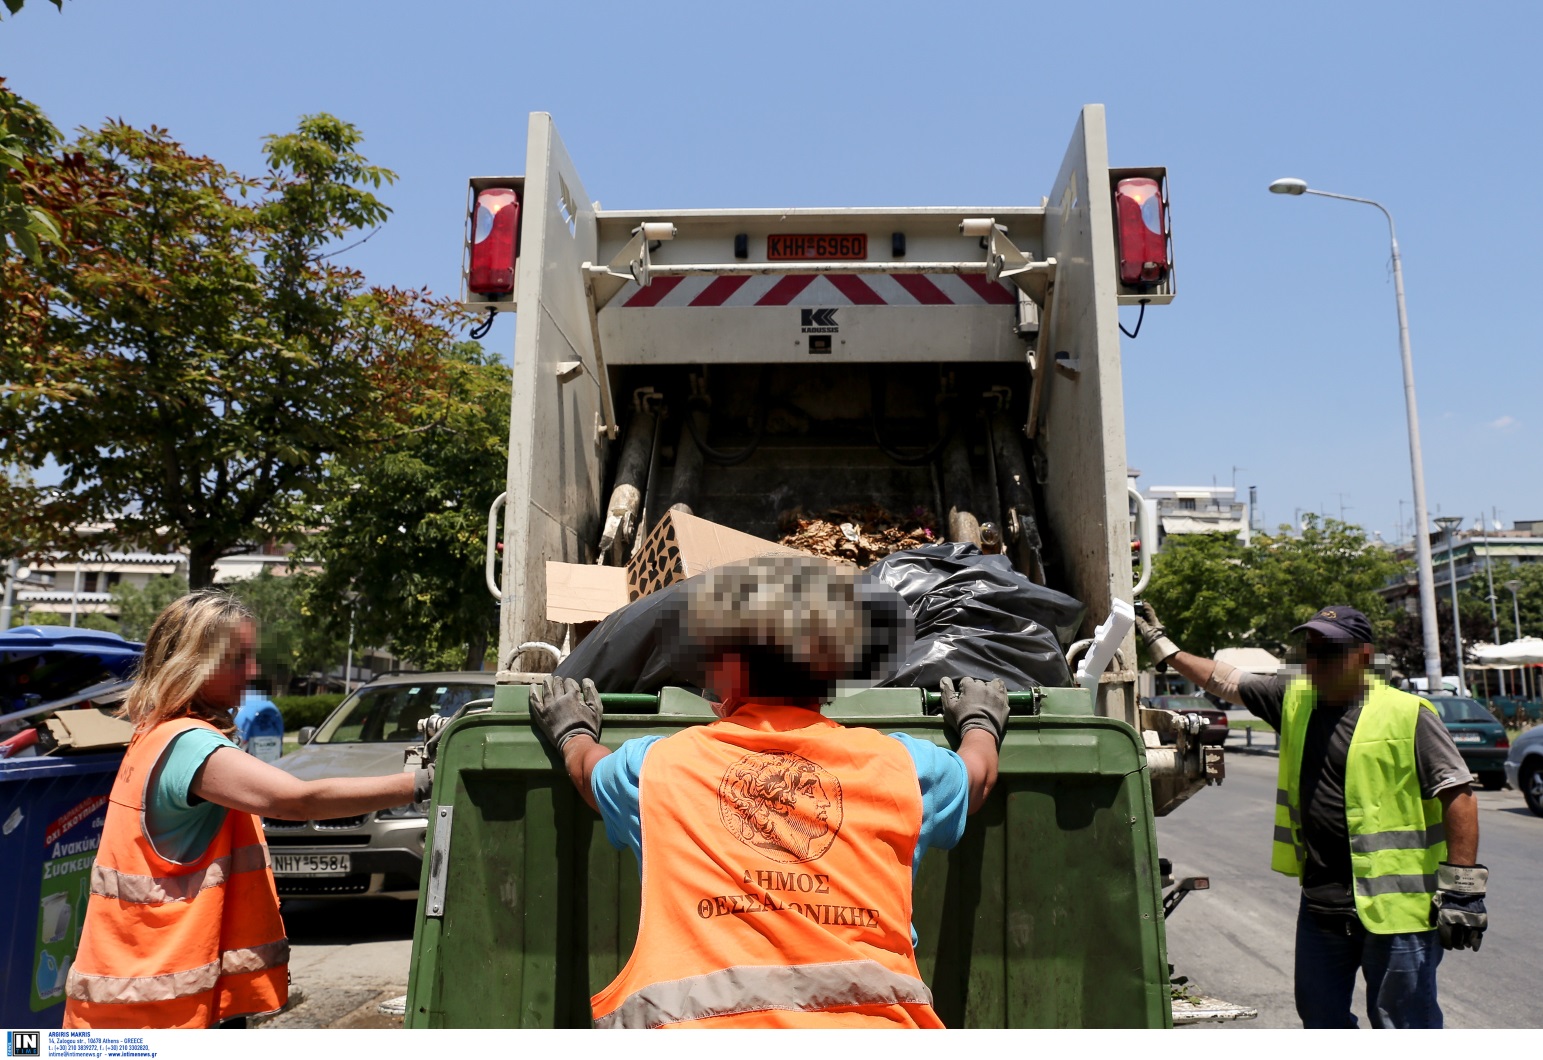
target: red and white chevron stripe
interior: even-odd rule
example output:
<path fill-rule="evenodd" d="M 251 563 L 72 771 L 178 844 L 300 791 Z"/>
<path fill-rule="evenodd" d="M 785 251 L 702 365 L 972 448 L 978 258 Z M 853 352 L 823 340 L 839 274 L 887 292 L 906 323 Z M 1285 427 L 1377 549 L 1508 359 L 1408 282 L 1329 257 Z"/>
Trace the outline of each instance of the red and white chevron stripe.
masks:
<path fill-rule="evenodd" d="M 656 277 L 647 288 L 629 282 L 613 303 L 626 308 L 739 307 L 766 306 L 819 306 L 1016 305 L 1015 289 L 1003 283 L 992 283 L 980 274 L 911 274 L 821 275 L 788 275 Z"/>

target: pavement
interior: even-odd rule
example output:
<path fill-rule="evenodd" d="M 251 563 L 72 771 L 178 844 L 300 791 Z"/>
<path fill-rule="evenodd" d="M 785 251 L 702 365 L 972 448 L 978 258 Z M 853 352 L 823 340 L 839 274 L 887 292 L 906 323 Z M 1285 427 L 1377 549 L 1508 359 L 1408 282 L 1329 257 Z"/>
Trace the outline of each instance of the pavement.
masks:
<path fill-rule="evenodd" d="M 291 943 L 291 993 L 300 999 L 278 1015 L 256 1025 L 260 1029 L 341 1028 L 401 1028 L 404 1022 L 401 1015 L 383 1015 L 379 1005 L 407 993 L 416 905 L 410 901 L 376 898 L 352 898 L 327 901 L 284 900 L 281 910 Z"/>

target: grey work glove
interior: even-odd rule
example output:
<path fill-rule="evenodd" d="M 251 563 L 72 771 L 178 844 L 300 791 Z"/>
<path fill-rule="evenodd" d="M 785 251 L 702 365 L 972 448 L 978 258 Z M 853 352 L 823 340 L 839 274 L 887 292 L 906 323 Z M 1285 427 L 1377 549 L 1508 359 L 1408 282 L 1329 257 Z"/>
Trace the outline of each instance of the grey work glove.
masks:
<path fill-rule="evenodd" d="M 1143 601 L 1136 613 L 1135 624 L 1138 634 L 1146 645 L 1154 663 L 1160 669 L 1164 668 L 1167 660 L 1178 653 L 1181 649 L 1165 636 L 1165 630 L 1150 604 Z"/>
<path fill-rule="evenodd" d="M 939 686 L 942 703 L 942 714 L 961 736 L 970 729 L 981 729 L 991 733 L 999 748 L 1005 732 L 1009 709 L 1007 691 L 1002 680 L 996 679 L 989 682 L 972 678 L 962 678 L 957 692 L 951 679 L 943 677 Z"/>
<path fill-rule="evenodd" d="M 530 695 L 530 711 L 533 721 L 547 737 L 554 747 L 560 750 L 567 739 L 582 733 L 599 740 L 603 712 L 599 694 L 593 682 L 586 678 L 581 683 L 570 678 L 548 676 L 541 688 L 532 688 Z"/>
<path fill-rule="evenodd" d="M 1430 924 L 1437 928 L 1442 946 L 1447 950 L 1470 948 L 1478 952 L 1487 926 L 1487 914 L 1484 899 L 1486 893 L 1488 870 L 1484 865 L 1462 866 L 1444 862 L 1439 865 L 1436 877 L 1437 890 L 1431 901 Z"/>
<path fill-rule="evenodd" d="M 426 802 L 431 798 L 434 776 L 434 766 L 431 762 L 428 766 L 414 770 L 413 791 L 413 802 Z"/>

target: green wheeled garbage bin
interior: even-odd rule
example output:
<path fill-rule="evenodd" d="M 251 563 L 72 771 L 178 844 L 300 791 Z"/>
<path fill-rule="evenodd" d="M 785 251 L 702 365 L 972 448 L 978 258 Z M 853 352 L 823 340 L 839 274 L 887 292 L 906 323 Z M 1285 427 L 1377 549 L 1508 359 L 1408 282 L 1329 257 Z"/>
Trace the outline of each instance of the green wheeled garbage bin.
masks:
<path fill-rule="evenodd" d="M 1090 696 L 1083 689 L 1038 689 L 1010 696 L 1013 712 L 1002 748 L 998 784 L 953 851 L 928 851 L 916 877 L 914 912 L 919 966 L 946 1026 L 983 1028 L 1172 1026 L 1151 791 L 1141 737 L 1124 722 L 1089 714 Z M 611 981 L 631 954 L 639 911 L 639 873 L 632 853 L 611 848 L 600 820 L 573 789 L 557 755 L 529 723 L 527 686 L 499 686 L 492 709 L 454 721 L 440 740 L 435 794 L 413 947 L 406 1020 L 408 1027 L 590 1027 L 589 997 Z M 677 688 L 658 695 L 605 695 L 604 743 L 613 748 L 628 738 L 666 734 L 714 719 L 707 702 Z M 824 712 L 839 721 L 949 743 L 942 717 L 923 713 L 929 694 L 919 689 L 882 689 L 837 699 Z"/>
<path fill-rule="evenodd" d="M 13 1028 L 56 1028 L 62 1026 L 65 980 L 77 949 L 109 795 L 124 753 L 71 756 L 0 759 L 0 864 L 5 882 L 0 908 L 0 1024 Z"/>

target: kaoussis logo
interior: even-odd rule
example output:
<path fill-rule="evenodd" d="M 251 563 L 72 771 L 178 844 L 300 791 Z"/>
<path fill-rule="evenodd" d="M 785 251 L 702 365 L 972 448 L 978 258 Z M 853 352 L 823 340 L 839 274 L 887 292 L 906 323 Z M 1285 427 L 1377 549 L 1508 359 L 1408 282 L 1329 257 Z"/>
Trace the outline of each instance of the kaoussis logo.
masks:
<path fill-rule="evenodd" d="M 769 751 L 749 754 L 735 762 L 725 774 L 719 788 L 721 822 L 737 839 L 772 860 L 797 863 L 816 860 L 831 848 L 841 827 L 843 814 L 841 784 L 837 778 L 818 764 L 789 751 Z"/>

